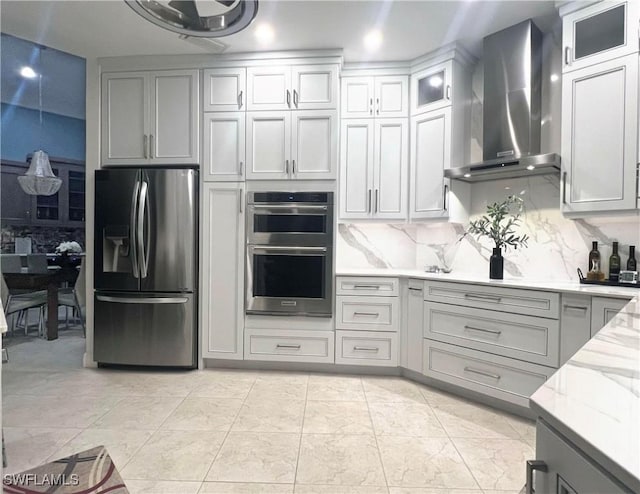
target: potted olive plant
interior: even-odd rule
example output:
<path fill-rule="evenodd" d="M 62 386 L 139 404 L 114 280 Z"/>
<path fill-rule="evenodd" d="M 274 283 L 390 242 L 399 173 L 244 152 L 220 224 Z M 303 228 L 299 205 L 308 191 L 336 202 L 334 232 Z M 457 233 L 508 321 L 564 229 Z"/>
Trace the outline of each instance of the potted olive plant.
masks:
<path fill-rule="evenodd" d="M 502 255 L 502 247 L 506 250 L 510 247 L 517 248 L 526 246 L 529 237 L 525 234 L 517 235 L 515 230 L 520 224 L 520 217 L 523 210 L 524 201 L 518 196 L 511 195 L 501 202 L 497 202 L 487 206 L 487 213 L 480 218 L 469 223 L 468 232 L 478 238 L 487 237 L 493 241 L 495 245 L 490 261 L 490 279 L 503 279 L 504 261 Z M 515 215 L 511 210 L 516 209 Z"/>

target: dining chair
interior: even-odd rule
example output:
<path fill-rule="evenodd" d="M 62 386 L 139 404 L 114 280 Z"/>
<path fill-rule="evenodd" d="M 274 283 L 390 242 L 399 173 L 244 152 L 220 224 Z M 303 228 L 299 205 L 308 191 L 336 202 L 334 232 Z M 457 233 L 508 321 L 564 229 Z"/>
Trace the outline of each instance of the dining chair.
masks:
<path fill-rule="evenodd" d="M 48 267 L 47 258 L 45 254 L 31 254 L 27 256 L 27 268 L 30 273 L 48 273 Z"/>
<path fill-rule="evenodd" d="M 5 316 L 13 315 L 11 327 L 11 334 L 13 335 L 19 319 L 22 315 L 24 319 L 25 336 L 28 334 L 28 310 L 35 308 L 39 309 L 38 332 L 40 336 L 44 336 L 44 309 L 47 303 L 47 292 L 43 290 L 22 294 L 11 294 L 7 286 L 4 276 L 0 276 L 1 280 L 0 291 L 0 296 L 4 310 Z"/>
<path fill-rule="evenodd" d="M 58 292 L 58 302 L 59 306 L 64 306 L 67 310 L 70 306 L 73 310 L 73 313 L 77 314 L 83 329 L 83 334 L 86 338 L 86 331 L 83 312 L 82 309 L 85 305 L 86 294 L 85 293 L 86 283 L 85 264 L 84 257 L 81 261 L 79 273 L 73 288 L 61 288 Z M 69 327 L 69 323 L 68 310 L 66 316 L 66 326 Z"/>

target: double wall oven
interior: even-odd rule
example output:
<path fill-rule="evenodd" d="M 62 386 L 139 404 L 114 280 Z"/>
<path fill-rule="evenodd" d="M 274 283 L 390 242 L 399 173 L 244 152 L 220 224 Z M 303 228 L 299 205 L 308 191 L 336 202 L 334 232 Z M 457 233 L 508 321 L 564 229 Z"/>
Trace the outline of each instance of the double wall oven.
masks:
<path fill-rule="evenodd" d="M 250 192 L 248 196 L 247 219 L 247 293 L 246 314 L 297 315 L 331 317 L 333 302 L 333 192 Z"/>

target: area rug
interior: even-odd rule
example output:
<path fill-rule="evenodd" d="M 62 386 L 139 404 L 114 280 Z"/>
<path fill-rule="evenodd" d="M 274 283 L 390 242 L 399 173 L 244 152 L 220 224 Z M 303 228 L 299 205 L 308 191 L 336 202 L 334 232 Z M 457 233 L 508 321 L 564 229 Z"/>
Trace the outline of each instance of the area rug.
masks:
<path fill-rule="evenodd" d="M 3 492 L 21 494 L 44 493 L 69 494 L 128 494 L 129 492 L 104 446 L 100 446 L 69 456 L 17 474 L 5 474 L 3 480 Z"/>

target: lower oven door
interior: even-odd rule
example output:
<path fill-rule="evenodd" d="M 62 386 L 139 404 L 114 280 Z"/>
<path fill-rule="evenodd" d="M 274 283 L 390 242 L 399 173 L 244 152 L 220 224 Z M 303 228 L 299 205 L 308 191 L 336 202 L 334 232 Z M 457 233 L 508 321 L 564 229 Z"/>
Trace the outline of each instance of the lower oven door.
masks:
<path fill-rule="evenodd" d="M 307 315 L 325 317 L 332 317 L 332 261 L 331 248 L 302 246 L 294 247 L 282 246 L 247 245 L 247 299 L 246 310 L 247 314 L 294 315 Z"/>

